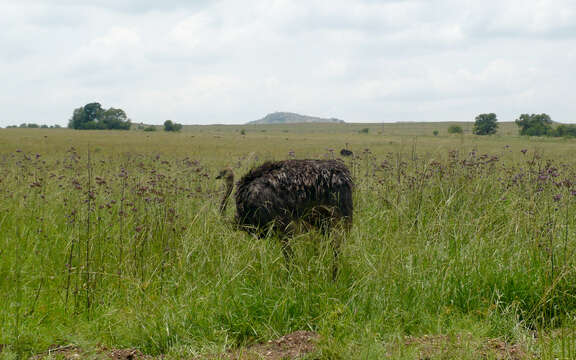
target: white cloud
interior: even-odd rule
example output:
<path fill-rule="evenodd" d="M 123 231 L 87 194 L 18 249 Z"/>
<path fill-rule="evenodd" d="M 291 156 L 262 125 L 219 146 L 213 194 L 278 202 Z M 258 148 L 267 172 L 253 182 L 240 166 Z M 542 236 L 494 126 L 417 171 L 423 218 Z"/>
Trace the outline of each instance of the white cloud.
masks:
<path fill-rule="evenodd" d="M 575 121 L 576 104 L 569 98 L 576 75 L 573 70 L 576 59 L 576 4 L 571 0 L 485 0 L 385 1 L 363 0 L 312 0 L 304 2 L 287 0 L 207 1 L 134 1 L 25 0 L 18 2 L 1 2 L 0 65 L 0 105 L 4 111 L 0 126 L 34 120 L 41 114 L 45 122 L 65 124 L 74 108 L 92 101 L 125 109 L 136 122 L 160 123 L 167 118 L 186 123 L 242 123 L 276 110 L 294 111 L 355 121 L 418 120 L 471 120 L 477 112 L 496 111 L 502 120 L 512 120 L 519 112 L 548 112 L 558 121 Z"/>

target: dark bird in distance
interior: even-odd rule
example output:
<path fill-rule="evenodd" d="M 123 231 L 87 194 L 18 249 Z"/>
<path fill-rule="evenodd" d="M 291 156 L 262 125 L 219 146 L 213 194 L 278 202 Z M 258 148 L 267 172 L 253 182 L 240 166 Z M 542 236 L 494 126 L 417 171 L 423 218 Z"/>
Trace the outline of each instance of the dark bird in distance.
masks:
<path fill-rule="evenodd" d="M 340 154 L 342 156 L 352 156 L 354 154 L 353 151 L 346 149 L 341 149 Z"/>
<path fill-rule="evenodd" d="M 290 261 L 292 253 L 288 238 L 294 233 L 294 224 L 303 223 L 316 227 L 324 234 L 339 224 L 344 232 L 348 232 L 351 226 L 353 217 L 353 201 L 352 197 L 353 183 L 349 170 L 340 160 L 283 160 L 285 161 L 267 162 L 251 170 L 238 181 L 235 195 L 236 209 L 235 223 L 243 230 L 261 237 L 272 231 L 279 236 L 282 242 L 284 256 Z M 220 213 L 224 214 L 229 198 L 232 193 L 234 184 L 234 173 L 229 167 L 220 172 L 217 179 L 223 178 L 226 183 L 226 191 L 220 206 Z M 338 271 L 337 264 L 341 234 L 333 234 L 332 243 L 334 258 L 333 278 Z"/>
<path fill-rule="evenodd" d="M 345 157 L 349 156 L 353 156 L 355 154 L 350 150 L 348 148 L 348 143 L 344 144 L 346 145 L 345 148 L 341 149 L 340 154 L 340 155 Z"/>

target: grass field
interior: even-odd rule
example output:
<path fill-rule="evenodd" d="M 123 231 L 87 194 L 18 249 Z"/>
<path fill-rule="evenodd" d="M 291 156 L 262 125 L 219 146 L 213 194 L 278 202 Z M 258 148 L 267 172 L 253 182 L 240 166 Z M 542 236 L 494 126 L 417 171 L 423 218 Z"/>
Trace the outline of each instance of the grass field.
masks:
<path fill-rule="evenodd" d="M 93 357 L 103 356 L 98 349 L 137 349 L 145 354 L 175 359 L 212 357 L 299 330 L 319 333 L 317 347 L 306 358 L 328 359 L 507 358 L 567 359 L 576 357 L 575 191 L 576 175 L 575 140 L 520 138 L 513 124 L 501 124 L 501 135 L 482 137 L 470 135 L 471 124 L 464 124 L 465 135 L 446 135 L 447 124 L 404 124 L 293 125 L 289 126 L 188 126 L 180 133 L 6 129 L 0 131 L 0 358 L 26 358 L 59 346 L 73 345 Z M 332 282 L 330 242 L 316 231 L 294 237 L 295 263 L 288 270 L 277 239 L 257 240 L 231 226 L 233 208 L 222 219 L 217 212 L 223 184 L 214 179 L 221 167 L 232 166 L 238 175 L 266 160 L 294 158 L 336 158 L 346 143 L 356 156 L 345 159 L 356 182 L 354 226 L 343 244 L 339 277 Z"/>

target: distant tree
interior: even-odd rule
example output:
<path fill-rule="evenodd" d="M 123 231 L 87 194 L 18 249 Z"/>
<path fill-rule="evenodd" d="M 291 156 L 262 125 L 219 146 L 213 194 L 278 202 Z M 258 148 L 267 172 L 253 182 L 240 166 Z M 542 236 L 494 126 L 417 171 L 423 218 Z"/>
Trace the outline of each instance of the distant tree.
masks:
<path fill-rule="evenodd" d="M 19 125 L 19 128 L 27 128 L 27 124 L 25 123 L 23 123 Z"/>
<path fill-rule="evenodd" d="M 129 130 L 132 122 L 127 117 L 126 113 L 121 109 L 111 108 L 107 110 L 103 108 L 100 103 L 90 103 L 82 107 L 75 109 L 72 117 L 69 121 L 68 127 L 74 129 L 86 130 L 95 129 L 99 129 L 103 130 L 108 129 Z"/>
<path fill-rule="evenodd" d="M 148 132 L 152 132 L 157 131 L 157 128 L 155 126 L 151 125 L 146 127 L 143 129 L 143 131 Z"/>
<path fill-rule="evenodd" d="M 245 129 L 242 129 L 240 133 L 242 134 L 240 135 L 245 135 L 246 133 Z"/>
<path fill-rule="evenodd" d="M 45 129 L 48 128 L 49 128 L 49 126 L 45 124 L 44 124 L 39 127 Z"/>
<path fill-rule="evenodd" d="M 434 130 L 433 133 L 434 136 L 438 136 L 439 132 L 438 130 Z"/>
<path fill-rule="evenodd" d="M 560 124 L 553 132 L 553 136 L 562 137 L 576 137 L 576 125 L 572 124 Z"/>
<path fill-rule="evenodd" d="M 463 132 L 463 128 L 457 125 L 451 125 L 448 129 L 448 133 L 451 134 L 462 134 Z"/>
<path fill-rule="evenodd" d="M 359 129 L 359 133 L 368 134 L 370 130 L 369 128 L 364 128 L 360 130 Z"/>
<path fill-rule="evenodd" d="M 164 131 L 178 132 L 179 131 L 182 129 L 182 125 L 181 124 L 175 123 L 170 120 L 166 120 L 164 123 Z"/>
<path fill-rule="evenodd" d="M 549 115 L 543 113 L 541 114 L 522 114 L 515 122 L 520 128 L 520 135 L 539 136 L 552 135 L 553 131 L 552 124 L 553 123 Z"/>
<path fill-rule="evenodd" d="M 69 122 L 68 127 L 74 129 L 99 129 L 98 120 L 104 111 L 99 103 L 89 103 L 82 107 L 78 108 L 74 110 L 73 115 Z"/>
<path fill-rule="evenodd" d="M 27 126 L 27 128 L 39 128 L 40 126 L 38 124 L 32 123 L 28 123 Z"/>
<path fill-rule="evenodd" d="M 127 116 L 125 112 L 121 109 L 109 108 L 111 109 L 106 110 L 101 114 L 101 118 L 99 120 L 102 124 L 105 129 L 125 130 L 129 130 L 131 126 L 131 123 Z"/>
<path fill-rule="evenodd" d="M 482 114 L 476 116 L 473 131 L 474 134 L 479 135 L 491 135 L 496 133 L 498 127 L 497 118 L 496 114 L 492 113 Z"/>

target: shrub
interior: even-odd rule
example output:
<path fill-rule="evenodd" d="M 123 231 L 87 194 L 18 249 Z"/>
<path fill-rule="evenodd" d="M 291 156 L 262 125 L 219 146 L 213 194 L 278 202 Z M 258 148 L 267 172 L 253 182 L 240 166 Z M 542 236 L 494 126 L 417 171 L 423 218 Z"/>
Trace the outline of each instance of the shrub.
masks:
<path fill-rule="evenodd" d="M 451 134 L 462 134 L 463 132 L 463 128 L 457 125 L 451 125 L 448 129 L 448 133 Z"/>
<path fill-rule="evenodd" d="M 543 136 L 547 135 L 549 136 L 553 135 L 552 121 L 549 115 L 544 113 L 540 114 L 522 114 L 515 122 L 520 128 L 520 135 L 535 136 Z"/>
<path fill-rule="evenodd" d="M 438 136 L 439 132 L 438 130 L 434 130 L 433 133 L 434 136 Z"/>
<path fill-rule="evenodd" d="M 178 132 L 182 129 L 182 125 L 178 123 L 175 123 L 170 120 L 166 120 L 164 123 L 164 131 Z"/>
<path fill-rule="evenodd" d="M 576 125 L 572 124 L 560 124 L 552 133 L 552 135 L 558 137 L 576 137 Z"/>

